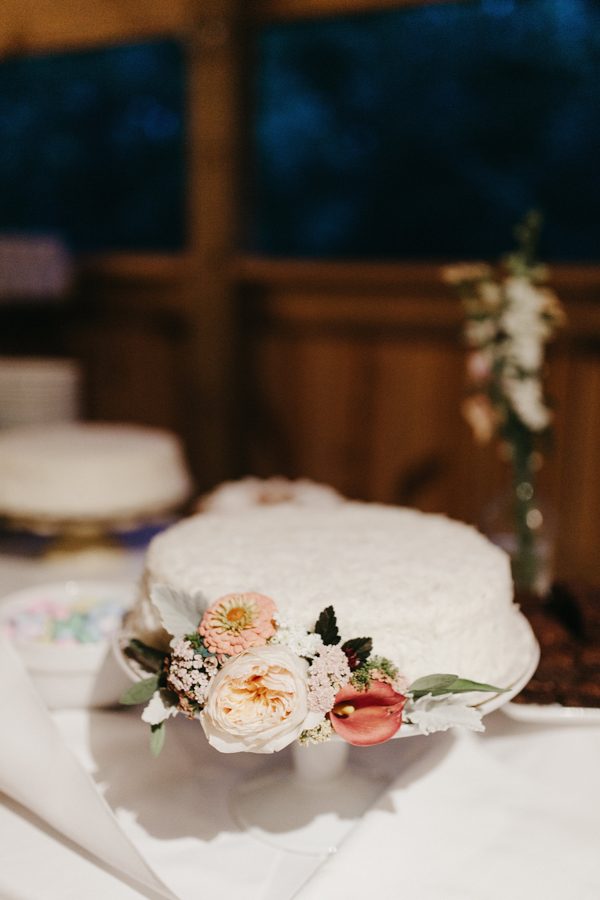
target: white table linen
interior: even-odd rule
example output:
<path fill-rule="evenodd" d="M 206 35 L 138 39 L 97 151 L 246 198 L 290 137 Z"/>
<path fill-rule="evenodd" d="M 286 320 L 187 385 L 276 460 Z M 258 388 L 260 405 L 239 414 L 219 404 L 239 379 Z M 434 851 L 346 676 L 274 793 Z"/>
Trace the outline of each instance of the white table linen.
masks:
<path fill-rule="evenodd" d="M 390 900 L 403 896 L 416 900 L 503 900 L 507 898 L 539 900 L 597 900 L 600 894 L 600 727 L 583 725 L 545 727 L 511 723 L 500 711 L 488 717 L 486 734 L 456 733 L 445 738 L 446 751 L 432 768 L 426 758 L 405 769 L 346 840 L 339 853 L 324 864 L 298 895 L 298 900 L 369 896 Z"/>
<path fill-rule="evenodd" d="M 451 733 L 393 741 L 379 747 L 352 750 L 353 765 L 387 772 L 391 787 L 355 827 L 336 855 L 326 860 L 290 854 L 257 841 L 236 826 L 229 809 L 230 793 L 239 780 L 289 761 L 288 751 L 269 757 L 246 754 L 225 757 L 208 746 L 197 724 L 178 719 L 169 723 L 164 753 L 156 760 L 149 753 L 147 729 L 139 719 L 139 710 L 65 710 L 49 714 L 41 705 L 12 654 L 0 649 L 1 702 L 0 787 L 6 792 L 0 807 L 0 897 L 4 900 L 129 900 L 174 895 L 182 900 L 203 897 L 237 897 L 246 900 L 330 900 L 369 896 L 384 900 L 477 900 L 598 899 L 600 888 L 600 727 L 593 725 L 543 726 L 512 722 L 499 711 L 486 718 L 487 731 L 482 735 Z M 68 560 L 54 568 L 0 559 L 0 593 L 64 575 Z M 140 557 L 129 558 L 110 569 L 72 573 L 121 577 L 139 570 Z"/>

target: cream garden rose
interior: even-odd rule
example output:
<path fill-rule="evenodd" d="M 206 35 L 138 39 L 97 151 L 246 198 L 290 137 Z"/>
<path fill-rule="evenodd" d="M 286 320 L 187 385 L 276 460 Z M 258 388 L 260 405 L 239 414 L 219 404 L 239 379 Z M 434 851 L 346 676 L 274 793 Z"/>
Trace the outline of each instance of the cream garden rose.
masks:
<path fill-rule="evenodd" d="M 307 662 L 282 645 L 266 645 L 248 649 L 225 663 L 211 683 L 205 708 L 199 716 L 208 742 L 219 751 L 229 753 L 245 751 L 263 753 L 279 751 L 296 739 L 303 730 L 313 727 L 322 717 L 322 713 L 309 712 L 307 690 Z"/>

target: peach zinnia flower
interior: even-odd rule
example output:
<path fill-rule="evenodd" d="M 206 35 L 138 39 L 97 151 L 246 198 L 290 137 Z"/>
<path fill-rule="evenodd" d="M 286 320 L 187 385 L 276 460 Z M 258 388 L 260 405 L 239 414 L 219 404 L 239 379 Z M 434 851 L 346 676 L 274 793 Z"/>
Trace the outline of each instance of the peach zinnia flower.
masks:
<path fill-rule="evenodd" d="M 275 632 L 274 616 L 276 612 L 276 605 L 270 597 L 256 593 L 234 593 L 223 596 L 213 603 L 206 611 L 198 628 L 208 650 L 213 653 L 231 655 L 236 655 L 251 647 L 264 645 Z"/>

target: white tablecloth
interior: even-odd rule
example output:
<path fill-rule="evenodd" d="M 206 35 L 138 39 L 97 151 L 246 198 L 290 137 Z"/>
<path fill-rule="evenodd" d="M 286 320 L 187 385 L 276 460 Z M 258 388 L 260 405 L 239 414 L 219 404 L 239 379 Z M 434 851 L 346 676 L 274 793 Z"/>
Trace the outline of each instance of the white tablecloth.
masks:
<path fill-rule="evenodd" d="M 391 900 L 404 896 L 417 900 L 495 900 L 507 898 L 597 900 L 600 893 L 600 727 L 591 725 L 546 726 L 515 723 L 498 711 L 487 718 L 485 735 L 451 733 L 389 742 L 379 747 L 353 751 L 353 764 L 387 772 L 391 786 L 356 825 L 336 855 L 324 861 L 271 848 L 236 827 L 229 810 L 229 800 L 236 783 L 260 771 L 289 763 L 287 752 L 271 757 L 247 755 L 223 756 L 207 746 L 196 723 L 179 720 L 169 723 L 166 747 L 157 760 L 148 752 L 147 733 L 136 710 L 101 711 L 67 710 L 54 713 L 42 747 L 32 737 L 37 725 L 18 724 L 34 785 L 56 784 L 62 765 L 48 766 L 48 746 L 55 739 L 93 779 L 92 795 L 102 794 L 113 811 L 116 833 L 132 846 L 135 870 L 140 856 L 157 875 L 157 893 L 107 867 L 5 795 L 0 810 L 0 897 L 4 900 L 68 900 L 74 898 L 123 900 L 160 897 L 160 880 L 181 900 L 202 897 L 239 897 L 245 900 L 317 900 L 371 896 Z M 0 593 L 37 581 L 59 578 L 64 570 L 6 557 L 0 559 Z M 103 560 L 104 573 L 135 575 L 142 561 L 139 555 Z M 82 812 L 89 801 L 83 782 L 78 781 Z M 5 737 L 13 723 L 2 721 Z"/>

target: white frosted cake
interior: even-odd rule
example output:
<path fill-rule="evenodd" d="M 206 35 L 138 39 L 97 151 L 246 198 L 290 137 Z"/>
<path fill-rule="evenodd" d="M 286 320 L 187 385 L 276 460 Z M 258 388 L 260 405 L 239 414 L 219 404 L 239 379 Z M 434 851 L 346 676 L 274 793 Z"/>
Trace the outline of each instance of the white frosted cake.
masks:
<path fill-rule="evenodd" d="M 134 425 L 98 423 L 70 423 L 57 425 L 8 429 L 0 434 L 0 515 L 36 520 L 62 521 L 67 520 L 85 521 L 114 520 L 143 516 L 176 508 L 190 495 L 190 479 L 179 439 L 171 432 Z"/>
<path fill-rule="evenodd" d="M 291 618 L 311 629 L 321 609 L 334 605 L 341 634 L 372 637 L 376 652 L 393 660 L 409 680 L 436 672 L 458 673 L 463 677 L 507 687 L 527 664 L 529 633 L 514 601 L 508 557 L 473 528 L 447 518 L 389 506 L 349 502 L 323 509 L 303 508 L 287 504 L 241 510 L 237 513 L 204 513 L 182 521 L 153 539 L 148 552 L 140 597 L 126 628 L 154 646 L 168 646 L 168 636 L 160 629 L 159 620 L 149 598 L 153 586 L 164 585 L 191 594 L 200 591 L 210 603 L 231 592 L 256 592 L 274 599 L 282 618 Z"/>

